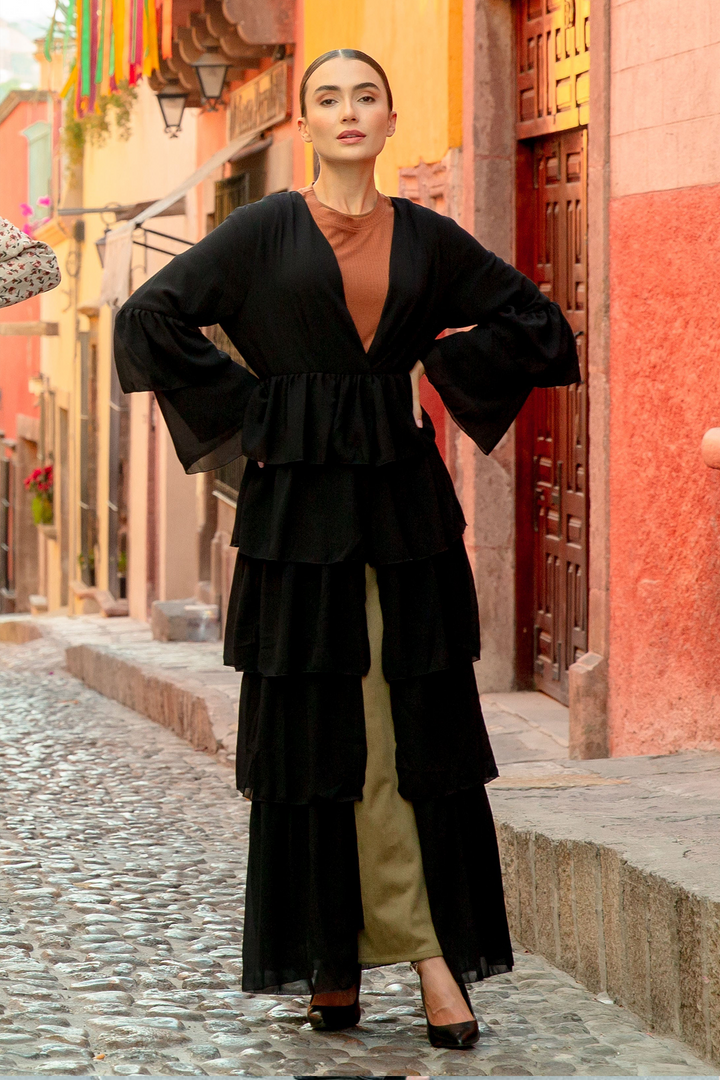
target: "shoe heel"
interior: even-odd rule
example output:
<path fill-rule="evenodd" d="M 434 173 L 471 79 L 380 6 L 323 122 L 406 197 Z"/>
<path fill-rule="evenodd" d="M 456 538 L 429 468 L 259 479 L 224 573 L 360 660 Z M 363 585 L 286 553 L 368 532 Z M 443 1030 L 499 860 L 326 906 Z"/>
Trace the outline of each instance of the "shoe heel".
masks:
<path fill-rule="evenodd" d="M 460 1049 L 469 1050 L 476 1044 L 480 1036 L 479 1028 L 476 1019 L 468 1021 L 445 1025 L 432 1025 L 427 1016 L 427 1011 L 422 983 L 422 979 L 420 978 L 421 997 L 425 1013 L 428 1042 L 435 1048 Z M 474 1017 L 468 994 L 464 984 L 458 983 L 460 990 Z M 412 963 L 413 970 L 419 974 L 416 964 Z"/>

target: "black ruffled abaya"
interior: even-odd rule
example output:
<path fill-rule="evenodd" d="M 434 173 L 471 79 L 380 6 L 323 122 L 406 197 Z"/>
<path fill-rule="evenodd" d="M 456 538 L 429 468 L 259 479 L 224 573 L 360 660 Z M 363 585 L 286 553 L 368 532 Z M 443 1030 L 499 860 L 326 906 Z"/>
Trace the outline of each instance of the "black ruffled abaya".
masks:
<path fill-rule="evenodd" d="M 225 660 L 243 672 L 237 758 L 237 786 L 253 800 L 242 984 L 247 991 L 341 990 L 354 984 L 362 919 L 354 804 L 362 795 L 366 757 L 362 681 L 370 663 L 365 607 L 365 565 L 376 568 L 383 623 L 382 666 L 390 691 L 399 794 L 413 803 L 432 922 L 448 966 L 458 979 L 473 981 L 512 967 L 495 834 L 483 784 L 498 774 L 484 726 L 472 666 L 479 654 L 478 603 L 462 537 L 465 523 L 427 415 L 422 430 L 414 426 L 409 372 L 419 357 L 457 423 L 489 454 L 533 388 L 580 381 L 574 340 L 562 313 L 528 279 L 484 249 L 452 221 L 402 199 L 393 199 L 395 216 L 387 300 L 373 343 L 366 354 L 347 308 L 338 262 L 300 194 L 282 193 L 235 212 L 217 229 L 136 291 L 117 316 L 115 356 L 124 392 L 154 389 L 184 467 L 190 472 L 217 467 L 244 453 L 247 457 L 233 540 L 239 551 L 227 620 Z M 252 369 L 235 364 L 198 330 L 218 322 Z M 436 340 L 445 328 L 472 325 L 474 329 Z"/>

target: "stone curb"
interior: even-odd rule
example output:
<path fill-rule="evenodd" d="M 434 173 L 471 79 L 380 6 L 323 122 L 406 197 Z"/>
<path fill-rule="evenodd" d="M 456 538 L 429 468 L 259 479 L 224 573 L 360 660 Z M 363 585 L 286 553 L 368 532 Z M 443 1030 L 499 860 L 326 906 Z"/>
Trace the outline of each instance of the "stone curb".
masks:
<path fill-rule="evenodd" d="M 4 615 L 0 620 L 0 641 L 15 644 L 25 644 L 43 637 L 43 632 L 31 618 Z"/>
<path fill-rule="evenodd" d="M 67 670 L 91 688 L 166 727 L 187 741 L 196 749 L 214 754 L 227 762 L 227 754 L 234 754 L 237 719 L 231 703 L 223 694 L 205 686 L 196 680 L 178 678 L 171 673 L 129 662 L 115 655 L 111 647 L 80 644 L 64 648 Z"/>
<path fill-rule="evenodd" d="M 513 938 L 569 974 L 595 993 L 604 993 L 642 1018 L 653 1030 L 676 1037 L 707 1060 L 720 1063 L 720 905 L 673 882 L 635 866 L 613 848 L 590 841 L 554 839 L 539 831 L 520 828 L 503 818 L 503 806 L 492 803 L 496 821 L 510 927 Z"/>

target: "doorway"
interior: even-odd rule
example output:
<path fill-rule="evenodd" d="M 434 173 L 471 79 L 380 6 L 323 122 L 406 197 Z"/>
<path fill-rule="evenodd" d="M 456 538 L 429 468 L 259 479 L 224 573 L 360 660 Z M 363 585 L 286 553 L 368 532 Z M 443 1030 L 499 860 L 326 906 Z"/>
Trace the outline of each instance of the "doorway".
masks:
<path fill-rule="evenodd" d="M 517 421 L 517 635 L 518 681 L 522 687 L 538 689 L 567 705 L 569 701 L 569 666 L 587 651 L 588 487 L 587 388 L 587 86 L 589 66 L 589 0 L 568 3 L 557 0 L 520 0 L 517 6 L 517 266 L 537 283 L 542 292 L 560 305 L 576 337 L 583 382 L 574 386 L 534 390 Z"/>

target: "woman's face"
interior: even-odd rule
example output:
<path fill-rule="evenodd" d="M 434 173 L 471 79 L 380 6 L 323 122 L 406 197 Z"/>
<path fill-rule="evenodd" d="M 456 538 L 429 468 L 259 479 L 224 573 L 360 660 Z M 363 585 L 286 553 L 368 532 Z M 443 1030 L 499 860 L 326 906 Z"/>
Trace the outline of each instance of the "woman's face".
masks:
<path fill-rule="evenodd" d="M 338 163 L 351 163 L 374 159 L 382 150 L 386 139 L 395 132 L 396 113 L 389 111 L 387 96 L 380 77 L 374 69 L 364 62 L 354 59 L 334 58 L 321 65 L 309 78 L 306 88 L 306 116 L 298 118 L 298 127 L 303 140 L 312 144 L 320 159 Z"/>

